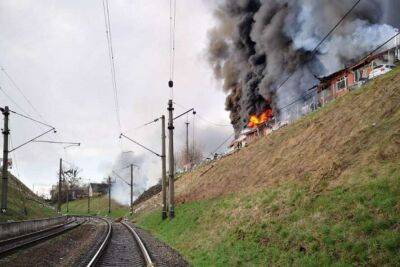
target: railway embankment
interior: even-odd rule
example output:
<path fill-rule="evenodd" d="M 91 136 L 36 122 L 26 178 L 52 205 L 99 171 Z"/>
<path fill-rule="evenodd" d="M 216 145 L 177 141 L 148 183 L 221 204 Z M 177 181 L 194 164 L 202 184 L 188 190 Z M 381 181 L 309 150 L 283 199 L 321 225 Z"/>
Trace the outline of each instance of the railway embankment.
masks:
<path fill-rule="evenodd" d="M 8 205 L 7 214 L 0 214 L 0 222 L 15 221 L 38 219 L 45 218 L 54 217 L 58 216 L 54 208 L 47 203 L 33 192 L 15 176 L 9 173 L 8 189 Z M 0 196 L 2 194 L 0 190 Z"/>
<path fill-rule="evenodd" d="M 396 266 L 400 260 L 400 68 L 393 71 L 338 99 L 326 106 L 290 125 L 255 141 L 245 148 L 227 157 L 200 167 L 180 178 L 176 183 L 177 206 L 175 220 L 162 222 L 160 211 L 161 196 L 156 195 L 135 207 L 137 213 L 135 219 L 139 225 L 179 251 L 193 266 L 228 266 L 251 265 L 261 266 L 280 265 L 331 265 Z"/>

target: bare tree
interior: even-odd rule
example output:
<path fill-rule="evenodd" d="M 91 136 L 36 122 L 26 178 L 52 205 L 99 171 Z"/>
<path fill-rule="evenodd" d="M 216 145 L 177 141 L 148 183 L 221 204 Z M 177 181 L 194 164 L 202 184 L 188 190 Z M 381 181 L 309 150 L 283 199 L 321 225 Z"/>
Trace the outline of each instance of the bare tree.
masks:
<path fill-rule="evenodd" d="M 194 146 L 192 145 L 189 149 L 189 151 L 187 151 L 186 147 L 182 148 L 177 154 L 175 158 L 176 158 L 176 167 L 182 170 L 187 170 L 191 169 L 195 165 L 200 163 L 203 157 L 203 154 L 201 150 L 199 145 Z"/>
<path fill-rule="evenodd" d="M 78 187 L 82 186 L 82 177 L 79 176 L 79 174 L 81 170 L 77 167 L 72 167 L 67 170 L 64 170 L 63 172 L 66 179 L 66 182 L 70 188 Z"/>

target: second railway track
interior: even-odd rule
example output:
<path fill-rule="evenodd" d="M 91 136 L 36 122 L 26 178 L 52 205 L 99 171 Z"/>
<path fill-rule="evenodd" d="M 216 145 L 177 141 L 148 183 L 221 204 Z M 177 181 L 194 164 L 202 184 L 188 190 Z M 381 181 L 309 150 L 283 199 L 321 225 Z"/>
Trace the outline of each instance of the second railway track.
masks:
<path fill-rule="evenodd" d="M 17 251 L 17 250 L 25 248 L 50 239 L 62 234 L 75 228 L 83 224 L 86 220 L 78 220 L 73 220 L 61 225 L 53 226 L 43 230 L 12 238 L 5 240 L 0 241 L 0 258 L 5 257 Z"/>
<path fill-rule="evenodd" d="M 112 223 L 107 221 L 108 227 L 109 229 L 104 237 L 104 239 L 91 261 L 87 266 L 143 266 L 150 267 L 154 265 L 145 246 L 133 228 L 128 224 L 124 222 L 114 222 Z"/>

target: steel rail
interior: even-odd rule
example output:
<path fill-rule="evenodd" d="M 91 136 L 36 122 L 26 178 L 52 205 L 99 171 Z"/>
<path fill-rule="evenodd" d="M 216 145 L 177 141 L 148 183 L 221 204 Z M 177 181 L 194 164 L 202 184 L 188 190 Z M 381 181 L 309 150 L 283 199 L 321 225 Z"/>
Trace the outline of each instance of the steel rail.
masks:
<path fill-rule="evenodd" d="M 58 231 L 49 234 L 45 234 L 50 231 L 55 229 L 53 227 L 45 232 L 41 236 L 39 235 L 38 237 L 26 242 L 23 242 L 19 244 L 18 243 L 14 246 L 1 250 L 1 246 L 0 249 L 0 258 L 2 258 L 14 253 L 16 251 L 23 248 L 29 247 L 37 243 L 51 239 L 64 233 L 71 230 L 76 228 L 82 225 L 85 221 L 82 221 L 74 225 Z M 62 226 L 66 226 L 71 224 L 76 223 L 76 220 L 68 223 Z M 12 245 L 12 241 L 11 243 L 7 245 Z"/>
<path fill-rule="evenodd" d="M 146 264 L 147 267 L 153 267 L 155 266 L 148 252 L 141 239 L 134 229 L 126 223 L 125 222 L 121 222 L 121 224 L 125 226 L 133 235 L 136 241 L 139 246 L 145 260 Z"/>
<path fill-rule="evenodd" d="M 99 248 L 94 255 L 91 260 L 87 265 L 87 267 L 95 266 L 95 265 L 98 261 L 102 255 L 106 247 L 110 241 L 111 240 L 112 224 L 107 220 L 103 218 L 97 218 L 106 222 L 108 227 L 107 229 L 107 233 Z"/>

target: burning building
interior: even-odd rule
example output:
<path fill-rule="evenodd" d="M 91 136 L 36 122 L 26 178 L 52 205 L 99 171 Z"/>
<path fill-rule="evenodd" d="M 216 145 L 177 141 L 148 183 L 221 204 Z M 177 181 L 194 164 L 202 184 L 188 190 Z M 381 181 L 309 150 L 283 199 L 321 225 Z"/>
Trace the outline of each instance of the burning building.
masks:
<path fill-rule="evenodd" d="M 361 86 L 371 78 L 371 73 L 375 70 L 383 69 L 383 66 L 393 66 L 399 63 L 400 59 L 400 43 L 397 39 L 395 46 L 391 48 L 371 56 L 369 56 L 358 62 L 351 64 L 347 67 L 320 79 L 320 82 L 318 86 L 318 95 L 319 105 L 323 105 L 328 102 L 352 90 Z"/>
<path fill-rule="evenodd" d="M 353 69 L 330 76 L 325 76 L 339 69 L 350 60 L 364 55 L 392 36 L 400 25 L 400 17 L 397 13 L 400 8 L 400 0 L 375 0 L 363 1 L 343 20 L 338 28 L 314 51 L 318 44 L 331 29 L 351 8 L 354 2 L 346 0 L 227 0 L 216 1 L 215 16 L 218 24 L 209 33 L 208 59 L 216 77 L 223 82 L 223 89 L 227 93 L 226 108 L 230 113 L 231 121 L 237 136 L 249 125 L 250 129 L 266 119 L 260 117 L 266 110 L 277 120 L 285 120 L 288 110 L 283 108 L 293 99 L 300 98 L 312 86 L 319 83 L 318 77 L 327 77 L 321 81 L 326 85 L 321 87 L 320 92 L 329 92 L 322 89 L 331 86 L 331 82 L 342 88 L 349 88 Z M 298 110 L 299 115 L 305 112 Z"/>

